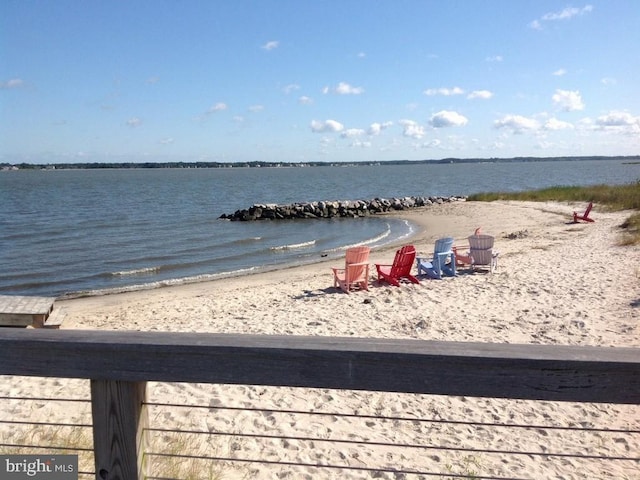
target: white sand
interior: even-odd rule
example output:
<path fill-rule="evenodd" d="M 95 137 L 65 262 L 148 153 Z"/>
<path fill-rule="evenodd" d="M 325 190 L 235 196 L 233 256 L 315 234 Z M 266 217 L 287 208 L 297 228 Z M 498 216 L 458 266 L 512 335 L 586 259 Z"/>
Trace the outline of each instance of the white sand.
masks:
<path fill-rule="evenodd" d="M 173 331 L 425 339 L 430 340 L 639 347 L 640 343 L 640 247 L 618 247 L 619 228 L 628 212 L 606 213 L 594 206 L 594 224 L 569 224 L 572 211 L 585 205 L 523 202 L 460 202 L 401 213 L 423 229 L 409 241 L 426 257 L 431 253 L 435 239 L 452 235 L 460 245 L 478 227 L 497 238 L 495 248 L 500 251 L 498 270 L 493 274 L 464 271 L 457 277 L 392 287 L 376 285 L 373 265 L 370 289 L 347 295 L 334 290 L 330 267 L 341 263 L 334 261 L 243 277 L 129 293 L 61 301 L 68 313 L 62 329 Z M 149 384 L 151 402 L 183 402 L 198 406 L 252 407 L 330 412 L 326 417 L 283 413 L 151 407 L 151 423 L 241 433 L 263 433 L 298 437 L 333 438 L 509 451 L 570 452 L 593 455 L 640 456 L 640 435 L 494 427 L 480 427 L 387 419 L 360 419 L 339 417 L 338 412 L 418 419 L 447 419 L 541 425 L 577 425 L 640 430 L 640 407 L 533 402 L 321 390 L 185 384 Z M 348 444 L 217 436 L 208 447 L 209 453 L 261 459 L 442 472 L 442 478 L 457 474 L 493 475 L 520 478 L 640 478 L 640 463 L 629 461 L 600 462 L 566 458 Z M 221 468 L 226 478 L 405 478 L 383 473 L 250 464 Z M 0 396 L 41 395 L 50 387 L 69 392 L 69 380 L 13 379 L 3 377 Z M 0 420 L 58 415 L 45 405 L 37 412 L 14 400 L 0 415 Z M 371 263 L 391 263 L 396 246 L 372 252 Z M 69 417 L 80 418 L 85 412 L 63 405 L 60 410 Z M 86 382 L 72 381 L 75 390 L 86 390 Z"/>

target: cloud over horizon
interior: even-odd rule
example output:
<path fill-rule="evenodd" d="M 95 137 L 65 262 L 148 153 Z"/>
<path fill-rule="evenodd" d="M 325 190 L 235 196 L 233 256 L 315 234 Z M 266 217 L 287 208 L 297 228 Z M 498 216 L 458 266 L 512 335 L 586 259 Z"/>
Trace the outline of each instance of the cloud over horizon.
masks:
<path fill-rule="evenodd" d="M 585 106 L 579 91 L 572 91 L 557 89 L 552 98 L 555 105 L 565 111 L 569 111 L 583 110 Z"/>
<path fill-rule="evenodd" d="M 310 127 L 311 127 L 312 132 L 316 133 L 335 132 L 340 132 L 344 130 L 344 125 L 337 121 L 330 119 L 323 121 L 312 120 Z"/>
<path fill-rule="evenodd" d="M 365 92 L 362 87 L 354 87 L 349 84 L 345 82 L 340 82 L 338 85 L 332 88 L 327 86 L 323 88 L 323 93 L 326 94 L 332 92 L 339 95 L 359 95 Z"/>
<path fill-rule="evenodd" d="M 493 126 L 497 129 L 506 129 L 510 130 L 515 134 L 521 134 L 528 131 L 538 130 L 539 126 L 539 121 L 519 115 L 505 115 L 503 118 L 495 121 Z"/>
<path fill-rule="evenodd" d="M 462 115 L 454 111 L 440 111 L 432 116 L 428 122 L 435 128 L 457 127 L 466 125 L 468 123 L 468 119 Z"/>

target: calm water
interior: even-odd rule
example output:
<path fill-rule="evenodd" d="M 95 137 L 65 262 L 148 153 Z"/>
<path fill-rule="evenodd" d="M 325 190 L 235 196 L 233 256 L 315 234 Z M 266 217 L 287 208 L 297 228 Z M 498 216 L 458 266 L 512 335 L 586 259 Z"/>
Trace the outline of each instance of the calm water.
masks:
<path fill-rule="evenodd" d="M 640 179 L 640 165 L 625 164 L 622 160 L 591 161 L 388 166 L 227 169 L 176 169 L 28 171 L 0 172 L 0 293 L 55 296 L 157 286 L 238 274 L 341 255 L 346 246 L 364 242 L 374 247 L 408 236 L 413 232 L 413 226 L 401 220 L 378 218 L 339 220 L 276 222 L 230 222 L 217 219 L 221 215 L 258 203 L 288 203 L 318 200 L 346 200 L 431 195 L 465 195 L 482 191 L 515 191 L 557 185 L 621 184 Z"/>

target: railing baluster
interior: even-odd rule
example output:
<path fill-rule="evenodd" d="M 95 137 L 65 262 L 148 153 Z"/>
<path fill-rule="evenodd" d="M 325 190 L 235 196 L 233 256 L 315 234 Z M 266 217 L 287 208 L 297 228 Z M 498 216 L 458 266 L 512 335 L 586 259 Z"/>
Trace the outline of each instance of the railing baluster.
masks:
<path fill-rule="evenodd" d="M 146 382 L 109 381 L 105 380 L 91 380 L 91 393 L 96 474 L 96 480 L 131 480 L 144 478 L 144 455 L 146 444 L 146 428 L 148 424 L 146 409 L 144 405 L 146 398 Z"/>

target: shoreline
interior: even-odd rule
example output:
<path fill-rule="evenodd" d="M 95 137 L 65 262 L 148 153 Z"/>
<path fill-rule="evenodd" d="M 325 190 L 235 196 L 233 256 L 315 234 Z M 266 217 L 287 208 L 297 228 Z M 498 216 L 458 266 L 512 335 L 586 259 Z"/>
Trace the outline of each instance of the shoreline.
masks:
<path fill-rule="evenodd" d="M 265 275 L 280 270 L 286 270 L 326 263 L 339 263 L 344 256 L 344 251 L 353 246 L 377 243 L 378 237 L 363 242 L 350 244 L 328 251 L 330 253 L 319 253 L 315 258 L 307 259 L 299 258 L 295 260 L 281 263 L 261 265 L 237 270 L 203 274 L 192 276 L 171 278 L 149 282 L 99 289 L 73 291 L 56 296 L 58 302 L 90 297 L 97 297 L 183 286 L 195 284 L 221 281 L 240 278 L 252 275 Z M 406 222 L 410 230 L 415 228 L 417 230 L 409 234 L 398 235 L 392 240 L 380 246 L 372 247 L 377 251 L 385 251 L 410 240 L 420 233 L 420 226 L 413 221 L 409 221 L 403 214 L 407 211 L 384 214 L 377 214 L 376 217 L 382 219 L 386 216 Z M 324 221 L 322 220 L 298 220 L 302 221 Z M 280 247 L 285 250 L 288 247 Z"/>
<path fill-rule="evenodd" d="M 537 310 L 544 310 L 543 318 L 571 317 L 570 324 L 577 329 L 590 314 L 585 301 L 606 304 L 608 299 L 617 298 L 616 308 L 595 312 L 591 316 L 611 317 L 612 313 L 624 307 L 623 317 L 638 318 L 640 313 L 633 302 L 640 298 L 640 270 L 635 271 L 633 265 L 640 265 L 640 249 L 609 244 L 616 239 L 612 228 L 622 223 L 628 212 L 595 212 L 596 224 L 571 224 L 574 205 L 556 202 L 531 202 L 499 201 L 495 202 L 460 202 L 390 214 L 411 222 L 418 227 L 413 237 L 370 251 L 370 290 L 345 295 L 334 289 L 330 267 L 341 266 L 342 258 L 324 259 L 307 264 L 282 266 L 267 271 L 156 288 L 58 300 L 68 313 L 61 328 L 95 328 L 143 330 L 152 325 L 154 330 L 302 334 L 352 335 L 359 330 L 362 336 L 373 336 L 377 329 L 355 325 L 352 330 L 335 324 L 325 313 L 318 322 L 326 328 L 311 328 L 286 326 L 296 314 L 311 321 L 316 312 L 308 303 L 322 302 L 324 308 L 341 310 L 349 303 L 356 313 L 360 307 L 353 303 L 368 298 L 377 303 L 393 303 L 405 297 L 418 309 L 437 300 L 435 313 L 451 323 L 451 312 L 458 312 L 476 320 L 486 317 L 475 310 L 473 305 L 460 305 L 455 299 L 474 298 L 480 308 L 492 313 L 502 332 L 514 319 L 514 314 L 530 315 Z M 461 271 L 459 276 L 438 281 L 423 279 L 419 285 L 377 286 L 374 263 L 391 263 L 396 249 L 403 244 L 415 244 L 419 256 L 430 257 L 435 240 L 443 236 L 454 236 L 456 245 L 465 245 L 465 239 L 478 227 L 496 238 L 495 249 L 500 251 L 498 271 L 491 275 Z M 508 336 L 506 341 L 518 343 L 561 343 L 540 333 L 530 334 L 524 327 L 521 333 Z M 582 335 L 571 338 L 569 344 L 599 345 L 606 336 L 607 323 L 598 321 L 598 338 Z M 434 324 L 435 331 L 410 328 L 399 337 L 410 338 L 448 339 Z M 607 345 L 640 346 L 640 336 L 637 325 L 627 325 L 635 336 L 605 341 Z M 617 277 L 604 284 L 600 273 L 602 260 L 606 258 Z M 236 319 L 247 320 L 256 314 L 268 317 L 268 325 L 248 325 Z M 495 328 L 486 326 L 479 341 L 497 340 Z M 416 317 L 417 313 L 401 309 L 392 315 Z M 279 320 L 278 306 L 286 304 L 285 319 Z M 397 337 L 400 332 L 382 329 L 379 334 Z M 457 341 L 476 337 L 471 330 Z M 510 300 L 497 298 L 490 304 L 490 295 L 499 295 Z M 193 324 L 189 319 L 190 315 L 201 317 Z M 628 291 L 625 305 L 623 301 L 625 285 Z M 546 268 L 548 273 L 535 272 Z M 605 292 L 600 285 L 609 285 Z"/>

